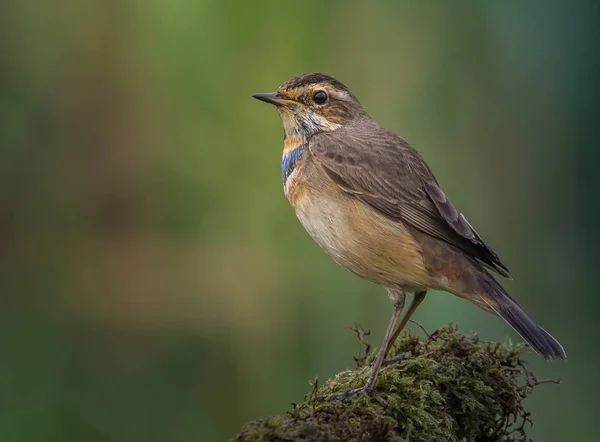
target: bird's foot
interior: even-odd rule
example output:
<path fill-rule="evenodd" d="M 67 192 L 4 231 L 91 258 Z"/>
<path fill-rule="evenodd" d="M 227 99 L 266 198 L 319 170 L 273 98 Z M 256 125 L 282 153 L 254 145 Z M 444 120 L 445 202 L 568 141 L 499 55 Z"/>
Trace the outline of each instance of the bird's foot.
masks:
<path fill-rule="evenodd" d="M 362 387 L 334 393 L 321 395 L 316 397 L 314 401 L 320 401 L 337 400 L 344 401 L 348 399 L 359 397 L 360 395 L 364 393 L 368 395 L 372 395 L 376 399 L 385 406 L 390 405 L 376 390 L 374 386 L 368 383 Z"/>
<path fill-rule="evenodd" d="M 398 356 L 391 358 L 382 360 L 381 366 L 384 366 L 393 364 L 409 359 L 409 356 L 405 356 L 401 355 L 403 356 Z M 375 366 L 375 362 L 377 359 L 377 355 L 369 365 L 371 367 Z"/>
<path fill-rule="evenodd" d="M 400 362 L 408 359 L 408 356 L 399 356 L 392 358 L 388 359 L 384 359 L 382 362 L 382 366 L 388 365 Z"/>
<path fill-rule="evenodd" d="M 315 400 L 317 401 L 334 400 L 338 399 L 343 401 L 347 399 L 354 398 L 360 396 L 363 392 L 368 394 L 374 390 L 373 388 L 369 388 L 367 384 L 365 386 L 358 388 L 343 391 L 334 393 L 321 395 L 316 397 Z"/>

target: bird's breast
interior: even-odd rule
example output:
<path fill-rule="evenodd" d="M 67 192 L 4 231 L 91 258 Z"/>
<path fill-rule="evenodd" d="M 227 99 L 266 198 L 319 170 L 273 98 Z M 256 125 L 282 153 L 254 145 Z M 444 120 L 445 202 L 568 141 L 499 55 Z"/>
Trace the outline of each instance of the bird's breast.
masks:
<path fill-rule="evenodd" d="M 430 277 L 424 265 L 420 245 L 404 227 L 401 223 L 391 222 L 358 199 L 342 190 L 333 183 L 311 156 L 309 152 L 305 152 L 305 156 L 293 179 L 293 184 L 289 182 L 287 194 L 299 220 L 316 243 L 338 263 L 359 276 L 388 287 L 399 287 L 409 290 L 421 289 L 428 285 Z"/>

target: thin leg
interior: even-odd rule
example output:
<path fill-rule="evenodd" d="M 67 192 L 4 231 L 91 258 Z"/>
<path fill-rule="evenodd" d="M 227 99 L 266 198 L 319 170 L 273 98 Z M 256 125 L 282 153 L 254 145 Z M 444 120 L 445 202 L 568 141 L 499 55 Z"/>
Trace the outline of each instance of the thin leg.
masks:
<path fill-rule="evenodd" d="M 392 340 L 394 327 L 400 316 L 403 308 L 404 308 L 405 296 L 403 291 L 395 289 L 388 289 L 388 292 L 390 299 L 394 304 L 394 310 L 382 344 L 381 348 L 377 354 L 374 362 L 372 365 L 372 370 L 367 382 L 363 387 L 338 393 L 323 395 L 316 398 L 318 400 L 328 399 L 338 397 L 346 398 L 350 396 L 357 395 L 365 391 L 370 391 L 374 390 L 378 374 L 379 371 L 388 348 L 391 344 Z"/>
<path fill-rule="evenodd" d="M 389 345 L 386 349 L 382 359 L 383 360 L 389 351 L 389 350 L 398 337 L 400 333 L 404 328 L 407 324 L 410 318 L 417 308 L 425 298 L 427 292 L 425 291 L 415 293 L 414 297 L 407 311 L 402 319 L 400 323 L 397 327 L 389 343 Z"/>
<path fill-rule="evenodd" d="M 404 292 L 399 290 L 387 290 L 390 298 L 394 304 L 394 310 L 388 327 L 385 334 L 383 342 L 372 366 L 372 371 L 365 387 L 366 390 L 370 390 L 374 388 L 379 371 L 386 354 L 393 341 L 393 329 L 404 307 L 405 299 Z"/>

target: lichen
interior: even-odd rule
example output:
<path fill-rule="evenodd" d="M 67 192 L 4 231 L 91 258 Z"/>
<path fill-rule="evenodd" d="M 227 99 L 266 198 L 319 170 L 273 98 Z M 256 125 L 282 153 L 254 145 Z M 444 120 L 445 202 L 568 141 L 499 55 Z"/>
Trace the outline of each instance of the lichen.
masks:
<path fill-rule="evenodd" d="M 521 356 L 523 347 L 482 341 L 475 335 L 464 336 L 453 325 L 438 330 L 423 339 L 407 331 L 401 335 L 390 352 L 388 358 L 397 358 L 397 362 L 383 366 L 377 382 L 377 396 L 364 394 L 353 399 L 317 401 L 318 396 L 360 387 L 366 382 L 375 352 L 357 359 L 357 369 L 340 372 L 320 387 L 315 380 L 312 389 L 301 404 L 295 406 L 284 416 L 267 417 L 247 424 L 233 441 L 403 441 L 501 441 L 506 442 L 527 441 L 526 428 L 532 425 L 530 414 L 523 408 L 523 402 L 535 386 L 547 381 L 540 381 L 526 368 Z M 359 339 L 364 343 L 360 332 Z"/>

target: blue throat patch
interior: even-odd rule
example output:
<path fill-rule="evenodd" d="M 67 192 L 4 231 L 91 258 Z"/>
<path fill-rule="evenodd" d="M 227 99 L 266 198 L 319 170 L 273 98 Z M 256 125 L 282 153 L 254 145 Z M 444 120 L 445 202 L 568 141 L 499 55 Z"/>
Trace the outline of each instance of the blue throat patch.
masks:
<path fill-rule="evenodd" d="M 282 177 L 284 185 L 289 177 L 296 167 L 298 163 L 301 158 L 303 145 L 300 145 L 283 158 L 281 164 L 281 169 Z"/>

